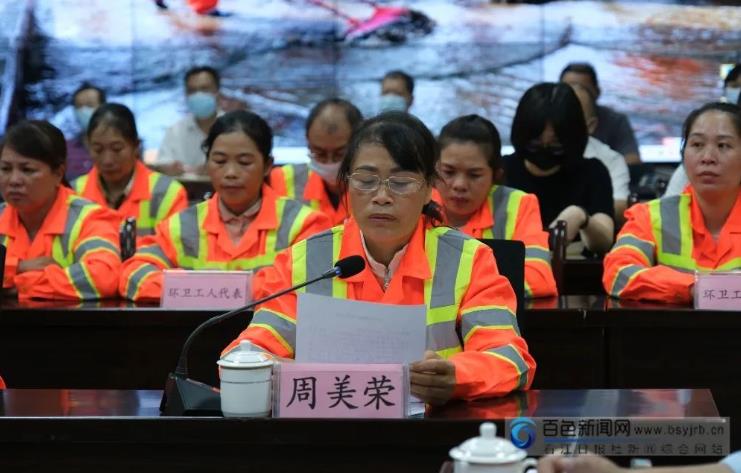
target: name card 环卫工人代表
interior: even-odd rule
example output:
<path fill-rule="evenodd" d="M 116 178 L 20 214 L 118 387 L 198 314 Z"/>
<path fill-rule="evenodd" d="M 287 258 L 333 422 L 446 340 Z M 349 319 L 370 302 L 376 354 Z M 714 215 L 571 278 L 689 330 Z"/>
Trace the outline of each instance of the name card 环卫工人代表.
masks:
<path fill-rule="evenodd" d="M 349 364 L 305 363 L 282 363 L 276 367 L 275 392 L 273 416 L 291 418 L 403 418 L 406 412 L 407 386 L 407 376 L 404 366 L 400 364 Z"/>
<path fill-rule="evenodd" d="M 695 281 L 694 292 L 694 305 L 696 309 L 715 310 L 741 310 L 741 272 L 717 272 L 715 273 L 697 273 Z"/>
<path fill-rule="evenodd" d="M 248 304 L 252 298 L 252 271 L 183 270 L 163 270 L 163 288 L 161 298 L 161 307 L 171 309 L 234 309 Z"/>

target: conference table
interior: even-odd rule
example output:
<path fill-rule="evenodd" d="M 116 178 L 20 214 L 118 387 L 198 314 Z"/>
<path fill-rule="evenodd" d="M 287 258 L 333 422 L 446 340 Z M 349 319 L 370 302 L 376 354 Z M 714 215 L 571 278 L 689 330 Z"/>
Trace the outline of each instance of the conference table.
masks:
<path fill-rule="evenodd" d="M 697 311 L 689 307 L 620 302 L 601 296 L 571 296 L 529 301 L 519 317 L 520 328 L 538 365 L 533 387 L 537 389 L 591 389 L 710 388 L 721 415 L 741 418 L 741 364 L 735 354 L 741 353 L 741 319 L 736 312 Z M 199 323 L 221 312 L 196 310 L 165 310 L 155 305 L 135 304 L 117 300 L 62 305 L 58 302 L 26 301 L 0 300 L 0 372 L 11 388 L 122 389 L 162 389 L 168 372 L 173 369 L 185 338 Z M 218 387 L 216 362 L 222 349 L 249 324 L 251 314 L 247 313 L 208 329 L 193 344 L 190 354 L 190 377 Z M 741 422 L 731 422 L 733 446 L 741 449 Z"/>
<path fill-rule="evenodd" d="M 150 390 L 8 389 L 0 392 L 0 463 L 5 471 L 53 471 L 57 473 L 96 469 L 109 473 L 138 471 L 179 472 L 199 471 L 312 472 L 437 472 L 446 459 L 451 448 L 476 435 L 481 421 L 488 419 L 496 421 L 499 432 L 504 432 L 502 419 L 519 416 L 538 417 L 617 417 L 644 418 L 679 417 L 717 417 L 718 412 L 709 390 L 535 390 L 515 393 L 506 397 L 469 402 L 453 402 L 443 407 L 429 409 L 423 416 L 404 419 L 230 419 L 219 417 L 160 417 L 158 411 L 161 391 Z M 700 458 L 659 458 L 662 463 L 697 462 Z M 704 462 L 718 459 L 704 457 Z"/>

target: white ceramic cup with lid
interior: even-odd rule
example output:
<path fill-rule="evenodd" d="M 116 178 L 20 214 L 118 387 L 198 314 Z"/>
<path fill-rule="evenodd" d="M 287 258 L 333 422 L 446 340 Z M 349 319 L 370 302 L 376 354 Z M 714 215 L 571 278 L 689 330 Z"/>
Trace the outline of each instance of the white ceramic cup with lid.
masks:
<path fill-rule="evenodd" d="M 527 452 L 517 447 L 505 439 L 496 437 L 496 424 L 489 422 L 485 422 L 480 427 L 480 436 L 468 440 L 459 446 L 452 449 L 449 454 L 454 461 L 454 473 L 524 473 L 531 469 L 535 469 L 537 465 L 537 459 L 527 458 Z"/>
<path fill-rule="evenodd" d="M 237 349 L 231 351 L 217 362 L 220 368 L 221 411 L 225 417 L 268 417 L 271 411 L 272 377 L 272 368 L 274 363 L 271 355 L 253 349 L 253 345 L 248 341 L 242 341 Z"/>

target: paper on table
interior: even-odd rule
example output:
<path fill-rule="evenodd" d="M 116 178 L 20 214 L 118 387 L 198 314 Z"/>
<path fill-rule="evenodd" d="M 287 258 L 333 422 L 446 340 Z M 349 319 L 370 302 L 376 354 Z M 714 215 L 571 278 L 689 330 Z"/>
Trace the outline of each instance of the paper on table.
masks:
<path fill-rule="evenodd" d="M 426 346 L 426 309 L 424 305 L 392 305 L 364 302 L 300 293 L 297 306 L 296 349 L 295 360 L 301 362 L 344 363 L 409 363 L 422 360 Z M 424 413 L 424 403 L 411 395 L 406 415 L 418 415 Z"/>
<path fill-rule="evenodd" d="M 363 302 L 302 293 L 298 295 L 296 341 L 296 360 L 300 362 L 344 363 L 409 363 L 423 359 L 426 343 L 426 310 L 424 305 L 392 305 Z"/>

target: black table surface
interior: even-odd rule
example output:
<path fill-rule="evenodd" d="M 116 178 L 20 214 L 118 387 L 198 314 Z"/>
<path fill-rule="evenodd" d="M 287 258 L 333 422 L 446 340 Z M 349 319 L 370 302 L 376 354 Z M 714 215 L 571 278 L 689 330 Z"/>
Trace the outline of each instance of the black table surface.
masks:
<path fill-rule="evenodd" d="M 54 468 L 55 472 L 102 468 L 107 472 L 129 471 L 133 468 L 162 471 L 215 471 L 226 468 L 242 471 L 341 471 L 436 472 L 451 448 L 476 435 L 482 419 L 492 419 L 503 429 L 502 418 L 522 415 L 543 417 L 556 416 L 612 417 L 702 417 L 719 415 L 712 397 L 708 390 L 534 390 L 496 399 L 454 403 L 427 411 L 424 418 L 390 420 L 352 419 L 225 419 L 220 417 L 166 418 L 157 416 L 161 391 L 133 390 L 36 390 L 10 389 L 0 393 L 0 464 L 14 471 Z"/>

